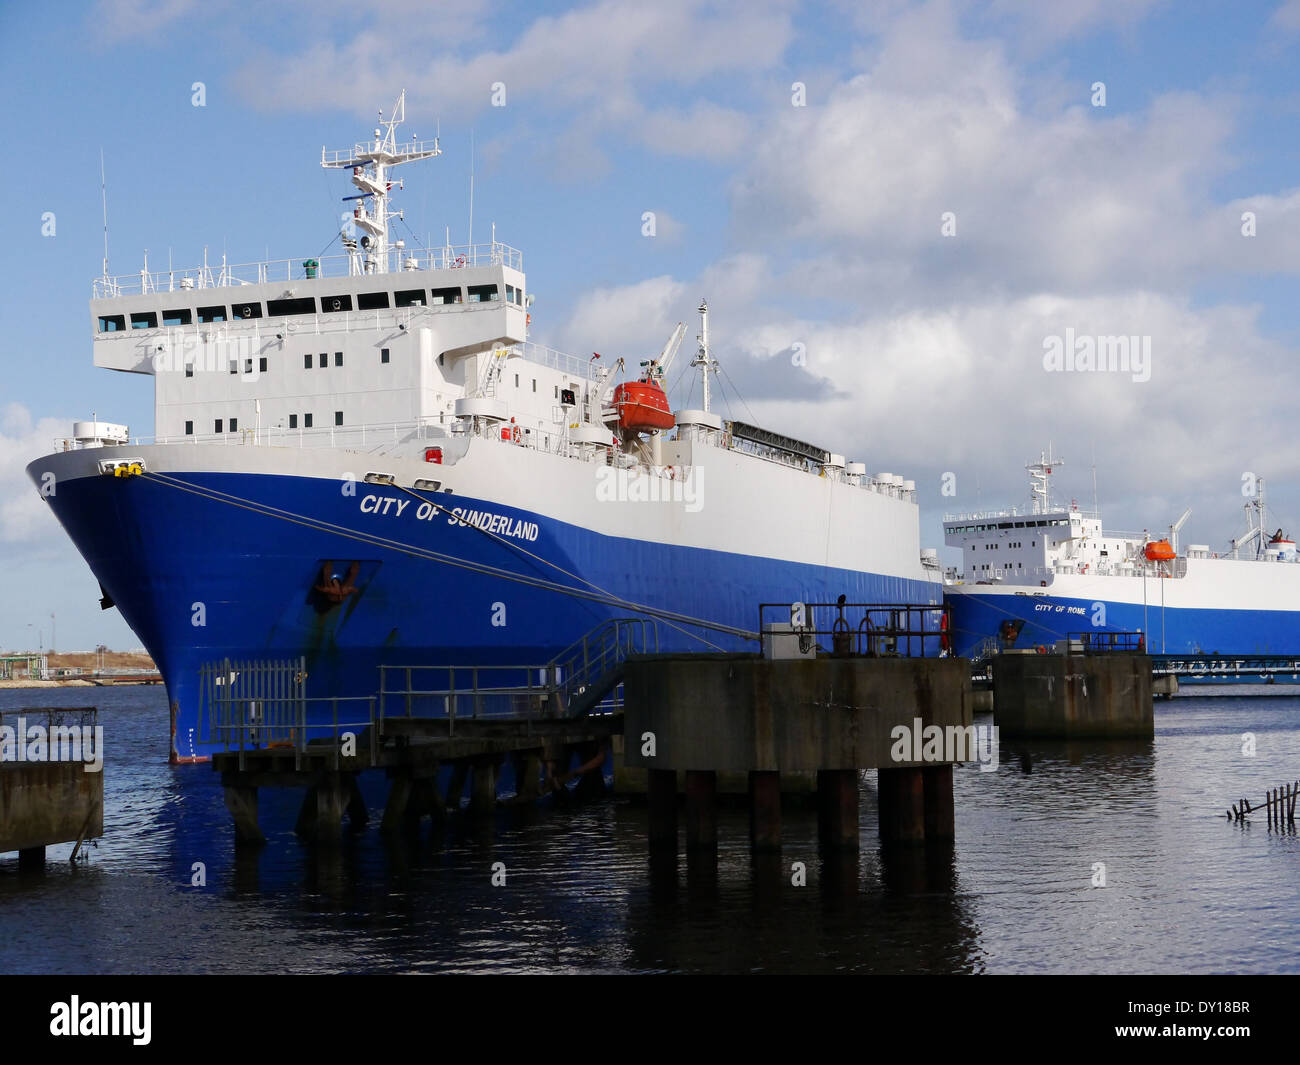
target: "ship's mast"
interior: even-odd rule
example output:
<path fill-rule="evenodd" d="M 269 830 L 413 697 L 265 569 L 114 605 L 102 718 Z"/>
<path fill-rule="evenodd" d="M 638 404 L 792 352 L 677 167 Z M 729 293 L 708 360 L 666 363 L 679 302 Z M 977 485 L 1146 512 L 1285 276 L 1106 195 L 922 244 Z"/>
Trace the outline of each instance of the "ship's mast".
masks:
<path fill-rule="evenodd" d="M 1032 503 L 1031 512 L 1035 514 L 1047 513 L 1049 509 L 1049 480 L 1055 466 L 1064 465 L 1064 460 L 1053 459 L 1050 446 L 1047 452 L 1040 452 L 1040 460 L 1025 467 L 1030 476 L 1031 497 Z"/>
<path fill-rule="evenodd" d="M 441 155 L 436 136 L 433 142 L 413 140 L 398 145 L 395 128 L 404 121 L 404 105 L 405 93 L 403 89 L 388 120 L 384 120 L 382 111 L 372 140 L 354 145 L 352 149 L 329 152 L 322 148 L 322 167 L 332 169 L 352 169 L 352 182 L 361 191 L 356 196 L 344 197 L 345 201 L 357 201 L 351 222 L 365 233 L 360 242 L 365 250 L 364 269 L 366 273 L 383 273 L 389 270 L 388 221 L 394 217 L 401 217 L 401 213 L 389 210 L 389 199 L 392 187 L 388 172 L 395 166 Z"/>
<path fill-rule="evenodd" d="M 701 369 L 701 375 L 703 392 L 702 409 L 707 413 L 710 409 L 710 394 L 709 377 L 710 373 L 715 372 L 716 362 L 712 357 L 709 349 L 708 332 L 708 313 L 707 302 L 702 300 L 701 304 L 698 310 L 701 317 L 701 330 L 697 337 L 699 347 L 695 358 L 690 365 Z"/>

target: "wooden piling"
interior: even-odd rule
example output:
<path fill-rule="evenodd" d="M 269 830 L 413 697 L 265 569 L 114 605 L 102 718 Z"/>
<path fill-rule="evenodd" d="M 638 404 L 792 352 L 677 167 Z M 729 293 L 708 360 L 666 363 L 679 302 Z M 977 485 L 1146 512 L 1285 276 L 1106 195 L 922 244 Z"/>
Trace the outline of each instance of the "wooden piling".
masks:
<path fill-rule="evenodd" d="M 833 849 L 855 849 L 859 848 L 858 771 L 851 770 L 819 770 L 817 774 L 818 790 L 819 834 L 823 846 Z"/>
<path fill-rule="evenodd" d="M 356 774 L 350 774 L 348 782 L 349 795 L 346 810 L 350 829 L 355 831 L 364 828 L 369 819 L 369 813 L 363 796 L 361 792 L 358 779 Z"/>
<path fill-rule="evenodd" d="M 675 771 L 650 769 L 647 773 L 647 792 L 649 812 L 648 840 L 651 848 L 676 852 L 678 835 L 677 826 L 677 776 Z"/>
<path fill-rule="evenodd" d="M 955 812 L 953 786 L 953 766 L 949 764 L 924 766 L 921 771 L 923 779 L 924 831 L 926 841 L 950 840 L 955 839 Z"/>
<path fill-rule="evenodd" d="M 466 781 L 470 770 L 469 761 L 461 760 L 454 763 L 446 796 L 446 807 L 454 812 L 460 810 L 462 798 L 464 794 Z"/>
<path fill-rule="evenodd" d="M 880 836 L 883 843 L 908 843 L 921 842 L 925 840 L 926 812 L 924 779 L 922 767 L 883 767 L 878 770 L 880 801 Z"/>
<path fill-rule="evenodd" d="M 380 826 L 382 833 L 391 834 L 401 829 L 408 821 L 407 813 L 411 799 L 413 781 L 409 772 L 394 772 L 390 778 L 390 788 Z"/>
<path fill-rule="evenodd" d="M 342 832 L 342 819 L 350 797 L 350 790 L 337 773 L 328 772 L 314 790 L 316 794 L 314 834 L 318 841 L 332 841 L 340 837 Z"/>
<path fill-rule="evenodd" d="M 491 812 L 495 805 L 497 769 L 495 761 L 489 760 L 481 760 L 473 766 L 473 773 L 470 808 L 471 813 L 480 816 Z"/>
<path fill-rule="evenodd" d="M 781 846 L 781 783 L 779 771 L 749 771 L 750 835 L 751 847 L 756 851 L 779 851 Z"/>
<path fill-rule="evenodd" d="M 528 803 L 538 800 L 541 792 L 541 752 L 536 750 L 517 752 L 514 759 L 514 766 L 516 781 L 516 798 L 519 803 Z"/>
<path fill-rule="evenodd" d="M 223 790 L 225 803 L 233 818 L 236 843 L 255 844 L 266 842 L 258 822 L 258 799 L 256 787 L 239 785 L 224 785 Z"/>
<path fill-rule="evenodd" d="M 686 839 L 688 849 L 715 849 L 717 842 L 716 771 L 687 770 L 685 774 L 686 809 Z"/>

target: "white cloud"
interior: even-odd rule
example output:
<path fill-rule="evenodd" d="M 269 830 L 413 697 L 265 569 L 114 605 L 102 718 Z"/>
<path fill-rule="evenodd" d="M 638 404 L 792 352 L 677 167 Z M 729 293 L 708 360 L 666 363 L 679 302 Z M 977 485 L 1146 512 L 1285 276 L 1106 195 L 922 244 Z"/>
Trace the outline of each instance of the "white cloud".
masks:
<path fill-rule="evenodd" d="M 95 40 L 102 44 L 109 44 L 136 37 L 156 37 L 178 20 L 199 10 L 198 0 L 97 0 L 87 20 L 87 27 L 91 29 Z"/>
<path fill-rule="evenodd" d="M 55 439 L 66 436 L 72 419 L 44 417 L 34 421 L 29 410 L 21 404 L 12 402 L 0 408 L 0 543 L 23 549 L 24 553 L 34 554 L 45 551 L 54 536 L 60 545 L 67 541 L 47 505 L 24 471 L 27 464 L 52 450 Z"/>
<path fill-rule="evenodd" d="M 1287 31 L 1293 31 L 1300 30 L 1300 0 L 1285 0 L 1275 11 L 1271 20 L 1273 24 Z"/>
<path fill-rule="evenodd" d="M 252 102 L 268 109 L 336 109 L 370 115 L 374 99 L 387 99 L 405 86 L 413 113 L 455 115 L 458 123 L 489 107 L 492 85 L 499 82 L 505 86 L 507 111 L 513 101 L 558 111 L 588 111 L 615 125 L 626 115 L 641 91 L 658 86 L 694 86 L 720 73 L 746 77 L 777 64 L 793 35 L 791 19 L 785 2 L 704 4 L 697 0 L 676 0 L 636 7 L 617 0 L 603 0 L 561 14 L 535 17 L 507 47 L 464 54 L 448 47 L 462 42 L 442 35 L 439 17 L 400 17 L 404 48 L 394 52 L 388 4 L 366 5 L 372 24 L 335 40 L 327 22 L 306 23 L 307 37 L 287 54 L 265 52 L 252 58 L 238 74 L 239 87 Z"/>

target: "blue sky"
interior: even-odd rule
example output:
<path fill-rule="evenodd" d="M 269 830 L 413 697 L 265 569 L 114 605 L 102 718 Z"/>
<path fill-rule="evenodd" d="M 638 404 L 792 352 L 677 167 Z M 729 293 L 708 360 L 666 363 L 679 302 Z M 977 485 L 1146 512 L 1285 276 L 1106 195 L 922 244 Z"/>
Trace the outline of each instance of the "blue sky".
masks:
<path fill-rule="evenodd" d="M 26 644 L 55 611 L 61 648 L 135 644 L 115 611 L 100 613 L 94 581 L 20 473 L 72 419 L 91 414 L 152 431 L 151 381 L 92 368 L 87 300 L 103 254 L 99 166 L 105 155 L 112 273 L 189 264 L 226 253 L 231 261 L 315 256 L 332 241 L 347 182 L 319 168 L 319 148 L 350 146 L 405 87 L 409 133 L 442 134 L 443 157 L 406 168 L 402 207 L 415 234 L 466 239 L 471 133 L 475 144 L 475 239 L 496 234 L 522 251 L 535 303 L 533 338 L 573 352 L 644 357 L 707 295 L 720 358 L 758 419 L 919 482 L 925 542 L 938 544 L 941 512 L 1023 498 L 1024 467 L 1050 439 L 1067 460 L 1061 494 L 1090 497 L 1092 453 L 1108 525 L 1156 529 L 1193 505 L 1184 538 L 1219 546 L 1240 527 L 1242 471 L 1266 476 L 1279 524 L 1300 518 L 1300 468 L 1291 415 L 1300 333 L 1294 287 L 1300 238 L 1300 1 L 1239 4 L 1001 0 L 978 3 L 699 3 L 551 5 L 295 2 L 251 8 L 222 0 L 105 0 L 94 5 L 1 5 L 12 246 L 0 262 L 0 541 L 9 557 L 11 590 L 0 610 L 0 648 Z M 1044 373 L 1042 340 L 1069 327 L 1080 333 L 1151 336 L 1152 380 Z M 957 473 L 958 497 L 940 498 L 940 477 Z M 1244 210 L 1257 213 L 1257 237 L 1239 233 Z M 657 236 L 641 235 L 642 212 L 657 212 Z M 956 213 L 956 236 L 940 235 L 942 212 Z M 806 107 L 792 106 L 792 83 L 806 85 Z M 1106 107 L 1090 104 L 1096 81 L 1106 83 Z M 496 81 L 506 85 L 506 107 L 490 105 Z M 193 83 L 204 82 L 205 107 L 192 106 Z M 41 235 L 44 212 L 54 212 L 55 236 Z"/>

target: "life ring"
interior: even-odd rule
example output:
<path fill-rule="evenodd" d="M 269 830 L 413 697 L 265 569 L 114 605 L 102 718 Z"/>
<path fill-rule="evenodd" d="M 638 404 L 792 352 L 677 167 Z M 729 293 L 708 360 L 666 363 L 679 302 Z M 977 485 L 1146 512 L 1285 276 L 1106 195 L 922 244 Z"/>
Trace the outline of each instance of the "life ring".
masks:
<path fill-rule="evenodd" d="M 669 465 L 668 469 L 668 473 L 670 480 L 675 480 L 675 473 L 676 475 L 675 467 Z"/>
<path fill-rule="evenodd" d="M 522 433 L 519 425 L 514 425 L 512 432 L 512 439 L 515 444 L 522 444 Z"/>
<path fill-rule="evenodd" d="M 1037 654 L 1047 654 L 1047 649 L 1043 644 L 1039 644 L 1036 649 Z"/>

